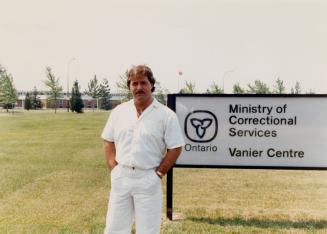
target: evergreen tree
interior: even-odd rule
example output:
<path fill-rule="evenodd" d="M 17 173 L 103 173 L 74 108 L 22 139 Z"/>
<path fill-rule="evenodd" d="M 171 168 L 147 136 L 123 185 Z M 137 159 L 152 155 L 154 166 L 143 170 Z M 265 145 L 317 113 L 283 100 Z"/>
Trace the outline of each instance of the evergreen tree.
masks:
<path fill-rule="evenodd" d="M 270 89 L 269 89 L 268 85 L 267 85 L 262 81 L 258 80 L 255 80 L 254 83 L 254 85 L 248 84 L 248 88 L 250 88 L 246 91 L 249 93 L 260 94 L 267 94 L 271 93 Z"/>
<path fill-rule="evenodd" d="M 236 94 L 244 94 L 245 92 L 246 91 L 242 88 L 241 87 L 239 84 L 239 83 L 235 84 L 233 86 L 233 93 Z"/>
<path fill-rule="evenodd" d="M 107 79 L 105 77 L 100 85 L 99 89 L 100 107 L 102 109 L 109 110 L 111 108 L 110 103 L 110 99 L 111 97 L 109 84 Z"/>
<path fill-rule="evenodd" d="M 31 108 L 36 110 L 37 109 L 43 108 L 42 107 L 42 103 L 39 97 L 38 96 L 38 92 L 35 86 L 34 87 L 31 98 Z"/>
<path fill-rule="evenodd" d="M 297 81 L 294 88 L 291 88 L 291 93 L 294 94 L 301 94 L 301 88 L 299 82 Z"/>
<path fill-rule="evenodd" d="M 130 89 L 127 84 L 128 76 L 128 70 L 126 70 L 126 72 L 122 75 L 120 77 L 118 82 L 116 82 L 116 85 L 119 91 L 119 92 L 123 94 L 123 101 L 127 101 L 131 99 L 132 99 L 132 92 L 131 94 Z"/>
<path fill-rule="evenodd" d="M 95 74 L 94 79 L 90 80 L 90 82 L 88 84 L 88 90 L 84 91 L 86 92 L 84 93 L 92 97 L 93 101 L 92 99 L 92 109 L 94 113 L 94 101 L 98 99 L 99 97 L 99 89 L 100 89 L 96 75 Z"/>
<path fill-rule="evenodd" d="M 0 106 L 3 106 L 3 91 L 2 89 L 4 80 L 3 82 L 4 77 L 3 79 L 3 77 L 5 73 L 5 70 L 1 65 L 0 63 Z"/>
<path fill-rule="evenodd" d="M 29 110 L 32 108 L 32 104 L 30 94 L 28 91 L 25 96 L 24 107 L 24 109 Z"/>
<path fill-rule="evenodd" d="M 81 94 L 79 90 L 79 85 L 77 80 L 76 80 L 73 85 L 72 92 L 70 100 L 70 108 L 72 112 L 83 113 L 83 110 L 84 106 L 83 101 L 81 97 Z"/>
<path fill-rule="evenodd" d="M 276 83 L 273 93 L 280 94 L 286 93 L 285 92 L 286 88 L 285 89 L 284 82 L 282 80 L 281 81 L 279 77 L 276 81 Z"/>
<path fill-rule="evenodd" d="M 219 85 L 215 83 L 215 81 L 212 82 L 212 83 L 206 91 L 206 93 L 211 94 L 222 94 L 224 93 L 224 89 L 223 88 L 218 86 Z"/>
<path fill-rule="evenodd" d="M 50 96 L 49 98 L 53 106 L 54 106 L 55 112 L 56 114 L 57 106 L 57 101 L 62 95 L 62 88 L 59 84 L 59 78 L 56 78 L 54 74 L 53 75 L 52 70 L 50 67 L 46 67 L 46 72 L 47 80 L 44 81 L 44 84 L 48 87 L 50 88 Z"/>
<path fill-rule="evenodd" d="M 15 89 L 12 76 L 9 74 L 4 70 L 2 70 L 0 74 L 0 102 L 7 111 L 8 113 L 8 109 L 14 109 L 15 105 L 16 102 L 18 97 L 17 90 Z"/>

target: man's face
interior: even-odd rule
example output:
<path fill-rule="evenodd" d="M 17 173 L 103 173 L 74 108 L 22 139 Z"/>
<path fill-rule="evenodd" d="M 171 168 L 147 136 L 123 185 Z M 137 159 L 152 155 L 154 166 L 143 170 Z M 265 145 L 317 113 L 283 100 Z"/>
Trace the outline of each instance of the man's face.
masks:
<path fill-rule="evenodd" d="M 138 101 L 145 101 L 150 100 L 152 96 L 151 93 L 152 85 L 149 81 L 147 77 L 143 76 L 144 77 L 131 77 L 130 80 L 130 89 L 134 99 Z"/>

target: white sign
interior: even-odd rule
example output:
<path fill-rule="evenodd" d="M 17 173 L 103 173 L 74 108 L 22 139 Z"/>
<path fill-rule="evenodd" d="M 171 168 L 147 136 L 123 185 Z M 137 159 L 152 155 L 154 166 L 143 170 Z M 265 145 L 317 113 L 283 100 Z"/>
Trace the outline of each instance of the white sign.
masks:
<path fill-rule="evenodd" d="M 181 165 L 235 166 L 280 167 L 327 167 L 327 97 L 308 97 L 304 96 L 298 97 L 280 97 L 262 96 L 258 97 L 248 96 L 241 97 L 237 96 L 176 96 L 176 112 L 185 136 L 185 145 L 183 151 L 176 164 Z"/>

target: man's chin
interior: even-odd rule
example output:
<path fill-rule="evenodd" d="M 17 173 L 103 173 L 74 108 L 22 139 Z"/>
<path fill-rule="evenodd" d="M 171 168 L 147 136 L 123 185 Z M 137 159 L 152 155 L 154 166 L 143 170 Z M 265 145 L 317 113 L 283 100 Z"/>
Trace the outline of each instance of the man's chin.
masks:
<path fill-rule="evenodd" d="M 148 96 L 144 94 L 140 95 L 136 95 L 132 98 L 134 98 L 134 100 L 141 101 L 146 101 L 152 97 L 150 96 Z"/>
<path fill-rule="evenodd" d="M 145 100 L 146 98 L 146 96 L 144 95 L 142 95 L 138 94 L 140 95 L 136 95 L 135 94 L 134 99 L 139 100 Z"/>

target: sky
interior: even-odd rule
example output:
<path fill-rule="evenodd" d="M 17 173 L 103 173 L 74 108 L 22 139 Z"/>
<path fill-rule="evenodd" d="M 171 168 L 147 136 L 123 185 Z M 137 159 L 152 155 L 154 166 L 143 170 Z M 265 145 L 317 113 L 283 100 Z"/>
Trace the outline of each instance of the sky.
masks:
<path fill-rule="evenodd" d="M 66 92 L 68 79 L 71 88 L 73 80 L 77 79 L 83 92 L 87 87 L 87 83 L 96 75 L 100 81 L 104 78 L 108 78 L 112 92 L 116 91 L 116 83 L 121 75 L 133 65 L 145 64 L 151 67 L 155 77 L 163 87 L 173 93 L 183 86 L 186 81 L 195 82 L 197 92 L 204 92 L 213 81 L 224 87 L 226 92 L 231 93 L 233 84 L 238 83 L 244 88 L 255 80 L 266 82 L 272 89 L 278 77 L 283 80 L 288 92 L 298 80 L 303 91 L 312 91 L 316 93 L 327 93 L 327 1 L 323 0 L 158 0 L 33 0 L 27 1 L 15 0 L 0 0 L 0 63 L 13 77 L 17 90 L 32 90 L 35 85 L 38 90 L 47 90 L 43 82 L 46 78 L 45 67 L 50 66 Z M 179 77 L 179 70 L 184 74 Z"/>

